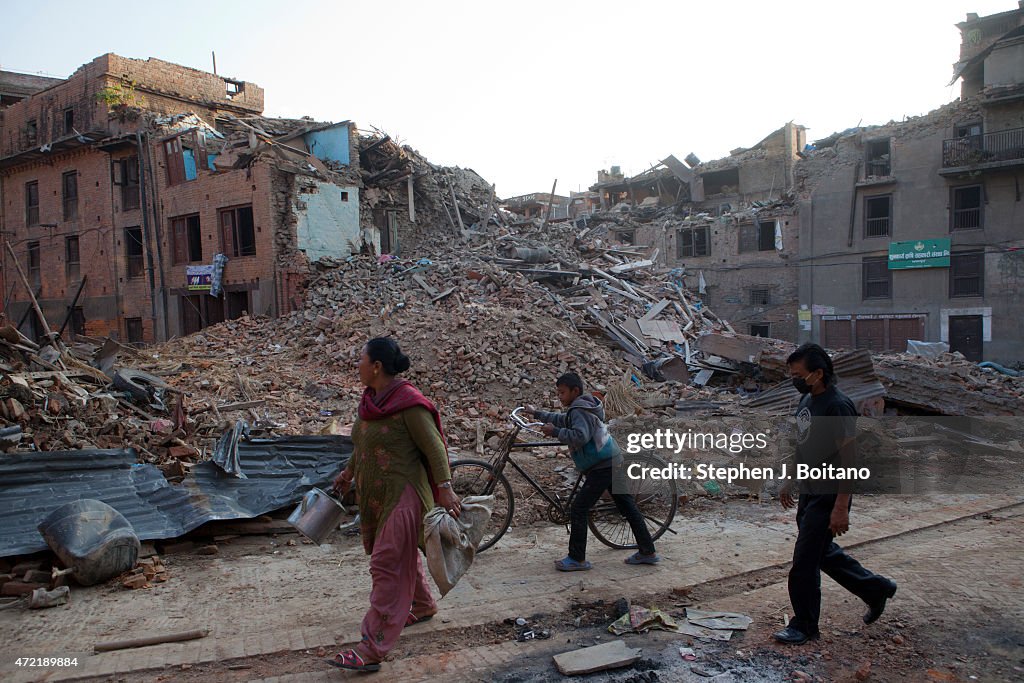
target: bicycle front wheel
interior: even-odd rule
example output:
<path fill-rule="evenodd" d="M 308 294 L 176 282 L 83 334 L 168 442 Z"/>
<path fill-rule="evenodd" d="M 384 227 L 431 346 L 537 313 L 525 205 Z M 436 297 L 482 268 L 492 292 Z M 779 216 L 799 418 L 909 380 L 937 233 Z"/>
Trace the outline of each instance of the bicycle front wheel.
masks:
<path fill-rule="evenodd" d="M 495 500 L 492 515 L 480 543 L 477 548 L 477 552 L 481 552 L 493 546 L 506 532 L 510 526 L 514 512 L 514 502 L 512 489 L 510 484 L 503 474 L 496 473 L 490 463 L 474 460 L 459 460 L 451 463 L 452 489 L 460 500 L 468 496 L 476 496 L 493 495 Z"/>
<path fill-rule="evenodd" d="M 655 540 L 662 536 L 672 523 L 678 504 L 676 482 L 672 479 L 644 479 L 632 480 L 617 475 L 612 492 L 632 494 L 651 536 Z M 593 533 L 603 544 L 615 549 L 634 549 L 638 547 L 631 527 L 606 493 L 591 510 L 587 525 Z M 662 459 L 651 454 L 624 455 L 626 463 L 638 463 L 646 467 L 663 468 L 667 465 Z"/>

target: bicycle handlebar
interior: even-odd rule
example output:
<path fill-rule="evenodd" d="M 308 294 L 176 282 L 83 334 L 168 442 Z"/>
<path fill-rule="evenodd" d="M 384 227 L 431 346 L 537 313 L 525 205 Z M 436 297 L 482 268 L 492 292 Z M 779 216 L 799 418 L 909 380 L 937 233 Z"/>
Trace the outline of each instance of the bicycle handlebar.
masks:
<path fill-rule="evenodd" d="M 520 411 L 526 410 L 524 406 L 520 406 L 513 410 L 510 415 L 510 419 L 521 428 L 536 433 L 540 434 L 543 433 L 534 428 L 542 425 L 542 422 L 527 422 L 523 417 L 519 415 Z"/>

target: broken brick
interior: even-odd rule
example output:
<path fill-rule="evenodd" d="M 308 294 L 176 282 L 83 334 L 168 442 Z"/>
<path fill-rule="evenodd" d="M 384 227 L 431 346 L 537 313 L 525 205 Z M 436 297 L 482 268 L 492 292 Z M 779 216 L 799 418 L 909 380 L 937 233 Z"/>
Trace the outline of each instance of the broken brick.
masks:
<path fill-rule="evenodd" d="M 125 588 L 134 589 L 142 588 L 148 585 L 148 580 L 144 574 L 136 574 L 138 575 L 133 575 L 123 580 L 122 584 Z"/>

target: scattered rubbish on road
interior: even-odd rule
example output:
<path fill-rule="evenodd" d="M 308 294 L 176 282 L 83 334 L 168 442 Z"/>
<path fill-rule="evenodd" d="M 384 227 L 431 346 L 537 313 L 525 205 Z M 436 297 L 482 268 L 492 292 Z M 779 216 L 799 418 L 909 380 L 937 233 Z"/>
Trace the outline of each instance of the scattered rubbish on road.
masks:
<path fill-rule="evenodd" d="M 60 586 L 52 590 L 48 590 L 45 588 L 38 588 L 33 591 L 30 596 L 28 605 L 30 609 L 41 609 L 54 607 L 68 603 L 70 592 L 69 586 Z"/>
<path fill-rule="evenodd" d="M 628 612 L 609 626 L 608 631 L 616 635 L 621 635 L 627 633 L 645 633 L 652 629 L 678 632 L 679 628 L 677 622 L 669 615 L 656 608 L 645 608 L 634 605 L 630 607 Z"/>

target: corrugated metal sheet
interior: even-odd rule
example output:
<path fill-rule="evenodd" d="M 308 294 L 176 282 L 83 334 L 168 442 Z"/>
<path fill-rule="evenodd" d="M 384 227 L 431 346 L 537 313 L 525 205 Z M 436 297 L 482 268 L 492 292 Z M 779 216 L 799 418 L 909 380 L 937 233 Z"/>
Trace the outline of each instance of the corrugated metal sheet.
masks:
<path fill-rule="evenodd" d="M 325 487 L 347 461 L 353 448 L 349 436 L 301 436 L 255 440 L 239 443 L 239 457 L 246 480 L 225 473 L 211 461 L 198 464 L 180 485 L 171 485 L 155 466 L 136 463 L 137 455 L 134 449 L 19 453 L 0 456 L 0 557 L 46 550 L 46 545 L 36 528 L 37 524 L 56 508 L 68 502 L 86 498 L 98 499 L 114 507 L 130 521 L 141 540 L 175 538 L 211 520 L 252 518 L 297 502 L 305 491 L 314 486 Z"/>
<path fill-rule="evenodd" d="M 859 350 L 837 356 L 832 360 L 837 379 L 837 387 L 850 398 L 859 408 L 866 400 L 886 396 L 886 390 L 876 376 L 870 352 L 866 350 Z M 742 402 L 742 407 L 757 408 L 771 415 L 793 415 L 802 396 L 787 380 L 750 399 Z"/>

